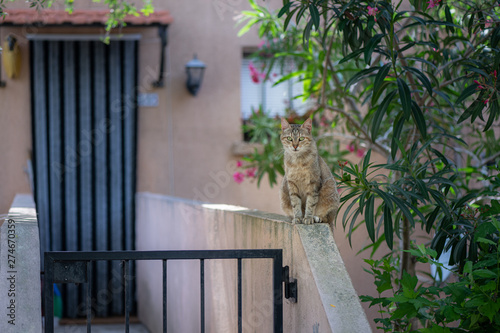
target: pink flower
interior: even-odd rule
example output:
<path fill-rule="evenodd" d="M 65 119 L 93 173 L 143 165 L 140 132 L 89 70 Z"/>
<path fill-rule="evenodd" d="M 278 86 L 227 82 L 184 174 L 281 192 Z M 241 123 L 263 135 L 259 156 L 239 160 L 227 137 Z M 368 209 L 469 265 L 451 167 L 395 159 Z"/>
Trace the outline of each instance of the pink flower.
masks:
<path fill-rule="evenodd" d="M 238 168 L 242 166 L 242 164 L 243 164 L 241 160 L 238 160 L 236 163 L 236 165 Z"/>
<path fill-rule="evenodd" d="M 488 104 L 489 100 L 487 98 L 484 102 L 485 105 Z"/>
<path fill-rule="evenodd" d="M 256 169 L 254 166 L 253 168 L 247 169 L 246 172 L 246 176 L 250 178 L 255 178 L 256 176 Z"/>
<path fill-rule="evenodd" d="M 429 4 L 428 8 L 432 8 L 437 6 L 440 2 L 442 0 L 431 0 L 427 2 Z"/>
<path fill-rule="evenodd" d="M 365 153 L 365 149 L 361 148 L 357 150 L 357 156 L 359 157 L 363 157 Z"/>
<path fill-rule="evenodd" d="M 475 83 L 479 86 L 475 89 L 478 90 L 480 90 L 486 88 L 484 87 L 483 87 L 481 83 L 477 80 L 474 80 L 474 84 Z"/>
<path fill-rule="evenodd" d="M 493 73 L 493 75 L 496 79 L 497 77 L 497 70 L 494 70 Z"/>
<path fill-rule="evenodd" d="M 368 11 L 368 15 L 370 16 L 374 16 L 374 17 L 376 16 L 378 11 L 379 11 L 378 8 L 369 6 L 367 7 Z"/>
<path fill-rule="evenodd" d="M 263 73 L 259 73 L 259 72 L 255 67 L 252 62 L 250 62 L 248 67 L 249 67 L 251 78 L 254 83 L 258 83 L 260 82 L 260 78 L 264 78 L 265 76 L 265 74 Z"/>
<path fill-rule="evenodd" d="M 355 147 L 354 143 L 349 143 L 351 144 L 347 145 L 347 148 L 351 153 L 355 151 Z"/>
<path fill-rule="evenodd" d="M 494 21 L 489 19 L 485 21 L 485 28 L 487 28 L 491 27 L 491 26 L 493 22 Z"/>
<path fill-rule="evenodd" d="M 233 178 L 235 182 L 239 184 L 243 182 L 245 176 L 244 175 L 242 172 L 236 172 L 233 174 Z"/>

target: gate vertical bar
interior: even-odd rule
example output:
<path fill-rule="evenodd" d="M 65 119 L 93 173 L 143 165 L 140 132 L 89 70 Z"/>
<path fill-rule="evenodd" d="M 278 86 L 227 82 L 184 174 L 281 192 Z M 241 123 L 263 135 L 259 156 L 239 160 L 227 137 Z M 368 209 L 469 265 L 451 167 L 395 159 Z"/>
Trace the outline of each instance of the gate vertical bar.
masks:
<path fill-rule="evenodd" d="M 167 289 L 168 285 L 167 280 L 167 260 L 164 259 L 163 262 L 163 281 L 162 279 L 163 285 L 162 284 L 163 289 L 163 333 L 167 333 Z"/>
<path fill-rule="evenodd" d="M 205 333 L 205 283 L 204 276 L 205 272 L 204 265 L 204 259 L 200 259 L 200 296 L 201 324 L 201 333 Z"/>
<path fill-rule="evenodd" d="M 54 304 L 53 300 L 54 294 L 53 295 L 54 273 L 54 261 L 47 252 L 44 255 L 44 303 L 45 325 L 45 333 L 54 333 Z"/>
<path fill-rule="evenodd" d="M 95 188 L 95 218 L 96 250 L 104 251 L 108 250 L 108 153 L 108 139 L 107 137 L 109 124 L 106 108 L 106 76 L 105 47 L 102 41 L 92 42 L 93 49 L 94 77 L 94 129 L 96 132 L 94 140 L 94 165 L 95 175 L 94 180 Z M 97 288 L 97 292 L 103 292 L 108 290 L 108 263 L 104 261 L 96 261 Z M 108 315 L 108 307 L 106 303 L 97 302 L 97 316 L 104 317 Z"/>
<path fill-rule="evenodd" d="M 283 300 L 282 273 L 283 269 L 282 260 L 282 250 L 279 250 L 273 260 L 273 305 L 274 309 L 273 310 L 274 318 L 273 322 L 274 329 L 274 333 L 283 333 Z"/>
<path fill-rule="evenodd" d="M 129 270 L 129 260 L 124 260 L 123 263 L 123 275 L 124 281 L 125 303 L 125 326 L 126 324 L 125 333 L 129 333 L 130 315 L 130 302 L 131 294 L 129 288 L 129 277 L 130 279 Z"/>
<path fill-rule="evenodd" d="M 242 259 L 238 257 L 237 262 L 237 270 L 238 270 L 237 274 L 238 278 L 237 285 L 238 291 L 237 289 L 238 307 L 238 333 L 242 333 Z"/>
<path fill-rule="evenodd" d="M 88 260 L 90 261 L 87 261 L 87 295 L 86 300 L 87 322 L 87 333 L 91 333 L 91 329 L 92 309 L 92 282 L 91 284 L 92 278 L 92 261 Z"/>

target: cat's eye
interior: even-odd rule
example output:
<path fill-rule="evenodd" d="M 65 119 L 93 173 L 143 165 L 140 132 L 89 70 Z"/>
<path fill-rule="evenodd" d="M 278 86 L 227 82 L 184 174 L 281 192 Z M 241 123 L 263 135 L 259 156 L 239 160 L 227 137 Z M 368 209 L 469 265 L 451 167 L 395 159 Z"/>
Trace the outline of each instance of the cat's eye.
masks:
<path fill-rule="evenodd" d="M 299 140 L 299 141 L 303 141 L 305 138 L 304 137 L 300 137 Z"/>
<path fill-rule="evenodd" d="M 288 142 L 289 141 L 292 141 L 292 137 L 288 136 L 290 137 L 287 137 Z"/>

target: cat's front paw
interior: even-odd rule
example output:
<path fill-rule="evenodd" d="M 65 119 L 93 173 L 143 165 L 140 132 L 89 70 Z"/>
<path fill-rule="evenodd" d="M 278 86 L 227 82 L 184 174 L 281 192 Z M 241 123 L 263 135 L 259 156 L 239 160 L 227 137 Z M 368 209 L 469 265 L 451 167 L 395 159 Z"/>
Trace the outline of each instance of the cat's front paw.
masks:
<path fill-rule="evenodd" d="M 299 217 L 294 217 L 292 221 L 293 224 L 298 224 L 302 223 L 302 219 Z"/>
<path fill-rule="evenodd" d="M 313 224 L 314 222 L 314 217 L 312 216 L 308 216 L 304 218 L 303 223 L 308 225 L 309 224 Z"/>
<path fill-rule="evenodd" d="M 313 219 L 315 223 L 321 223 L 323 222 L 321 218 L 317 216 L 314 216 Z"/>

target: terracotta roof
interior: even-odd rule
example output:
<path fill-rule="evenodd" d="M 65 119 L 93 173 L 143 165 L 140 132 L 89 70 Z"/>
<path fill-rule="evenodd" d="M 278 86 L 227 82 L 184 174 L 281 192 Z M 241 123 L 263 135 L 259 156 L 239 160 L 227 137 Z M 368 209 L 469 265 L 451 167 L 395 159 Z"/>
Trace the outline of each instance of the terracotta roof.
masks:
<path fill-rule="evenodd" d="M 58 10 L 44 9 L 40 11 L 33 9 L 7 9 L 5 19 L 0 21 L 0 24 L 23 25 L 41 24 L 44 25 L 60 25 L 65 24 L 82 25 L 105 24 L 108 12 L 107 10 L 74 10 L 72 14 L 62 10 Z M 125 23 L 132 25 L 166 25 L 172 23 L 173 19 L 168 11 L 158 10 L 148 16 L 134 16 L 130 15 L 125 18 Z"/>

